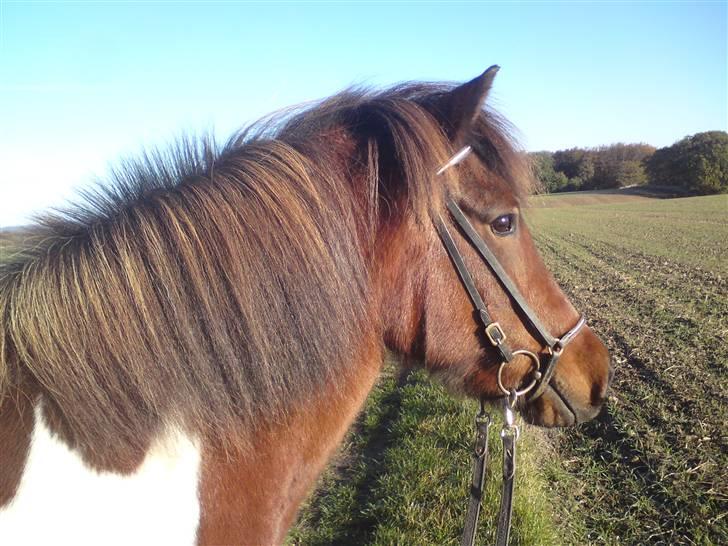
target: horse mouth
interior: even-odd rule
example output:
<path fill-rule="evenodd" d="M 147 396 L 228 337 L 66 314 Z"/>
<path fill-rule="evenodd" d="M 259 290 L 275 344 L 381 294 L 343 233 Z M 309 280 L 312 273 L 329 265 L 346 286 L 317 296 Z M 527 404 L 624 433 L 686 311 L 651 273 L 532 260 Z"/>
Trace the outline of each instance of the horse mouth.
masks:
<path fill-rule="evenodd" d="M 534 400 L 526 402 L 521 412 L 526 422 L 546 428 L 563 427 L 571 426 L 588 421 L 596 417 L 601 409 L 601 403 L 594 406 L 582 407 L 574 403 L 564 391 L 564 389 L 560 389 L 556 382 L 552 382 L 546 388 L 541 396 Z"/>

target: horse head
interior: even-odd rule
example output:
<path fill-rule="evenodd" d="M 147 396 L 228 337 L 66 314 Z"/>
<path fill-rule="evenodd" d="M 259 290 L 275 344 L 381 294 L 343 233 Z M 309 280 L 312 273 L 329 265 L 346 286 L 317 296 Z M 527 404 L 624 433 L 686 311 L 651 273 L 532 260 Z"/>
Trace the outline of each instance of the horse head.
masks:
<path fill-rule="evenodd" d="M 379 190 L 389 197 L 378 244 L 382 294 L 381 301 L 386 346 L 423 366 L 454 390 L 479 399 L 495 400 L 515 391 L 523 392 L 517 404 L 527 421 L 544 426 L 564 426 L 594 418 L 602 405 L 611 376 L 610 357 L 604 344 L 584 323 L 540 258 L 523 215 L 526 197 L 532 186 L 530 170 L 525 159 L 508 138 L 504 122 L 483 106 L 498 68 L 493 66 L 479 77 L 456 88 L 428 93 L 413 100 L 432 124 L 430 135 L 432 161 L 426 171 L 414 173 L 420 180 L 408 182 L 408 191 L 397 191 L 397 174 L 381 177 L 392 186 Z M 400 167 L 399 175 L 413 176 Z M 413 186 L 427 197 L 415 195 Z"/>

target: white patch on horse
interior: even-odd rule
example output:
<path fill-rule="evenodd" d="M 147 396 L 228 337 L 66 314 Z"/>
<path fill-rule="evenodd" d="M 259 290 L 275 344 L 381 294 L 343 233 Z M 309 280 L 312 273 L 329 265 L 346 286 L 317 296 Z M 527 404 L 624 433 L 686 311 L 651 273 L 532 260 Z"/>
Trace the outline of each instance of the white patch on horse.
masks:
<path fill-rule="evenodd" d="M 72 544 L 77 545 L 194 544 L 199 520 L 198 483 L 201 452 L 197 443 L 176 430 L 171 430 L 153 443 L 143 463 L 135 474 L 125 476 L 91 469 L 49 430 L 41 416 L 40 407 L 35 407 L 36 420 L 29 457 L 16 495 L 12 501 L 0 510 L 0 541 L 4 544 Z"/>

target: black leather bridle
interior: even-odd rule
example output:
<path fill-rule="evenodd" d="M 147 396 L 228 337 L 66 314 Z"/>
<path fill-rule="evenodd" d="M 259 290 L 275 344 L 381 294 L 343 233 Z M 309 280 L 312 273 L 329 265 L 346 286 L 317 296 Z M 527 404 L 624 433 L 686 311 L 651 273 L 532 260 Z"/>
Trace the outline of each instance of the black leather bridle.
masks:
<path fill-rule="evenodd" d="M 486 337 L 498 352 L 501 362 L 498 372 L 498 385 L 504 396 L 518 397 L 528 394 L 527 400 L 531 401 L 541 396 L 549 384 L 564 348 L 579 332 L 586 323 L 586 319 L 582 315 L 574 327 L 559 338 L 554 337 L 545 327 L 487 245 L 470 223 L 461 208 L 449 197 L 446 202 L 447 209 L 463 234 L 487 264 L 504 289 L 543 344 L 547 355 L 543 364 L 537 355 L 531 351 L 523 349 L 512 351 L 507 342 L 507 336 L 498 322 L 492 319 L 455 242 L 441 216 L 436 223 L 436 228 L 475 309 L 478 319 L 482 323 Z M 533 365 L 532 377 L 529 383 L 520 389 L 507 389 L 502 382 L 502 370 L 516 355 L 523 355 L 529 358 Z"/>
<path fill-rule="evenodd" d="M 586 323 L 585 317 L 581 315 L 575 326 L 559 338 L 552 335 L 539 319 L 486 243 L 473 227 L 455 201 L 448 196 L 445 203 L 449 213 L 462 234 L 486 263 L 519 311 L 525 322 L 543 345 L 543 351 L 546 355 L 543 361 L 533 352 L 525 349 L 511 350 L 507 342 L 507 336 L 500 324 L 491 317 L 444 219 L 439 216 L 435 223 L 436 229 L 476 312 L 477 320 L 482 323 L 485 335 L 492 346 L 497 350 L 500 361 L 497 376 L 497 384 L 504 396 L 504 426 L 501 432 L 503 444 L 503 483 L 496 542 L 497 546 L 506 546 L 509 538 L 516 465 L 515 461 L 516 443 L 519 436 L 519 428 L 515 425 L 513 412 L 518 398 L 525 395 L 530 402 L 541 396 L 550 385 L 557 364 L 566 345 L 576 337 Z M 481 398 L 481 411 L 476 417 L 476 436 L 469 505 L 461 542 L 462 546 L 474 546 L 484 482 L 488 453 L 488 432 L 492 419 L 485 411 L 484 402 Z M 502 371 L 518 354 L 528 357 L 532 364 L 531 375 L 524 386 L 509 389 L 502 382 Z M 472 149 L 467 145 L 454 155 L 437 173 L 439 175 L 468 156 Z M 565 399 L 554 385 L 553 390 L 566 403 Z"/>

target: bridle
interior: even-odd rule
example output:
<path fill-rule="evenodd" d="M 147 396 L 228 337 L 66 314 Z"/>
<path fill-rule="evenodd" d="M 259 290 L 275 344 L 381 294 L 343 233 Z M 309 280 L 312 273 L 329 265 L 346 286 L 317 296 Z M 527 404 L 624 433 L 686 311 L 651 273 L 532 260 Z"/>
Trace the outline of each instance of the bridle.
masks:
<path fill-rule="evenodd" d="M 501 432 L 504 456 L 503 463 L 503 485 L 496 542 L 497 546 L 503 546 L 508 543 L 512 510 L 512 501 L 516 467 L 515 463 L 516 443 L 520 434 L 519 429 L 514 423 L 514 410 L 518 398 L 524 395 L 529 402 L 537 399 L 550 387 L 564 400 L 556 386 L 549 385 L 557 364 L 566 345 L 576 337 L 586 323 L 586 319 L 582 315 L 573 328 L 560 337 L 553 336 L 539 319 L 486 243 L 477 232 L 454 200 L 448 196 L 445 203 L 450 215 L 466 239 L 486 263 L 519 311 L 525 322 L 543 345 L 546 356 L 543 361 L 533 352 L 525 349 L 511 350 L 507 342 L 507 336 L 500 324 L 491 317 L 444 219 L 440 216 L 435 223 L 436 229 L 466 291 L 473 305 L 477 319 L 484 328 L 485 336 L 498 353 L 500 363 L 497 374 L 497 384 L 504 397 L 504 426 Z M 488 452 L 488 430 L 492 420 L 486 412 L 482 398 L 480 411 L 476 417 L 476 438 L 470 500 L 461 542 L 461 546 L 473 546 L 480 509 Z M 519 354 L 530 359 L 532 366 L 530 377 L 524 387 L 507 388 L 503 383 L 502 376 L 504 368 Z M 437 171 L 438 176 L 464 159 L 473 151 L 469 146 L 465 146 Z"/>
<path fill-rule="evenodd" d="M 486 337 L 497 350 L 501 359 L 497 377 L 498 387 L 506 397 L 518 397 L 528 394 L 528 401 L 534 400 L 543 394 L 553 375 L 557 363 L 565 347 L 579 332 L 586 323 L 586 319 L 582 315 L 574 327 L 561 337 L 557 338 L 551 335 L 525 300 L 520 292 L 487 245 L 470 223 L 460 208 L 452 199 L 448 197 L 446 204 L 448 211 L 467 239 L 487 264 L 511 299 L 519 309 L 542 343 L 548 356 L 543 364 L 537 355 L 531 351 L 523 349 L 512 351 L 507 344 L 507 336 L 498 322 L 492 319 L 454 240 L 441 216 L 436 223 L 436 228 L 475 309 L 478 319 L 482 323 Z M 527 356 L 533 364 L 532 379 L 527 385 L 519 389 L 509 389 L 504 386 L 502 380 L 503 368 L 518 355 Z"/>

